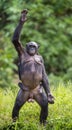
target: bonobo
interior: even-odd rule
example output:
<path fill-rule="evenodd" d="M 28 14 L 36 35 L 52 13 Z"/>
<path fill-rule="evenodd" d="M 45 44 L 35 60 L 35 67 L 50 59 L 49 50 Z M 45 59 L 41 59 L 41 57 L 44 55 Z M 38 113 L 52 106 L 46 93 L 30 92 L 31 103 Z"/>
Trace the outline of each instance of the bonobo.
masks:
<path fill-rule="evenodd" d="M 23 47 L 19 40 L 21 30 L 23 26 L 23 25 L 27 20 L 27 13 L 28 13 L 27 9 L 24 9 L 21 13 L 21 15 L 19 23 L 16 29 L 15 30 L 12 41 L 14 45 L 17 52 L 18 52 L 19 60 L 19 67 L 18 65 L 19 71 L 19 77 L 21 81 L 18 85 L 19 85 L 20 89 L 17 96 L 13 109 L 12 114 L 13 121 L 17 121 L 15 120 L 17 119 L 19 115 L 19 111 L 20 109 L 26 101 L 31 101 L 35 100 L 40 106 L 41 107 L 40 118 L 40 123 L 45 123 L 48 115 L 48 103 L 49 103 L 53 104 L 54 102 L 54 98 L 50 92 L 49 84 L 45 69 L 42 57 L 38 54 L 38 49 L 39 47 L 37 43 L 32 41 L 27 43 L 26 46 L 26 48 L 23 48 Z"/>

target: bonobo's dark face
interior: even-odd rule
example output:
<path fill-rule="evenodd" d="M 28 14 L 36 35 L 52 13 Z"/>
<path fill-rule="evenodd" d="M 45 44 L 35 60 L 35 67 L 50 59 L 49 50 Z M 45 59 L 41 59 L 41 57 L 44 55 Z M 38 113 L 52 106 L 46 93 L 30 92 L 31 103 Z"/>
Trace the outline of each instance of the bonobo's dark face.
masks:
<path fill-rule="evenodd" d="M 27 53 L 28 51 L 29 55 L 33 55 L 32 56 L 36 54 L 37 52 L 37 47 L 33 45 L 29 45 L 27 48 Z"/>
<path fill-rule="evenodd" d="M 26 44 L 26 49 L 28 54 L 32 56 L 36 54 L 37 54 L 38 48 L 38 46 L 36 42 L 30 42 Z"/>

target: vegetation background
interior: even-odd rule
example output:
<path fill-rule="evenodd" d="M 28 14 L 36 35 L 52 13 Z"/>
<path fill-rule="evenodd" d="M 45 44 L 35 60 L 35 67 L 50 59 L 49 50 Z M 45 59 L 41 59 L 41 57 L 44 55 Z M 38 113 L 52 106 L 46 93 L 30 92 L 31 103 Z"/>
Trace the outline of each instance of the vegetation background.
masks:
<path fill-rule="evenodd" d="M 1 111 L 0 115 L 1 119 L 0 124 L 1 130 L 13 129 L 17 130 L 22 128 L 22 130 L 33 130 L 42 129 L 59 130 L 61 129 L 68 130 L 72 129 L 72 110 L 71 112 L 72 104 L 72 83 L 71 85 L 72 79 L 72 0 L 19 0 L 11 0 L 13 1 L 7 0 L 0 0 L 0 89 L 0 101 L 1 105 L 0 107 Z M 28 17 L 28 21 L 26 22 L 22 31 L 21 40 L 23 45 L 24 45 L 29 41 L 33 41 L 37 42 L 40 46 L 39 53 L 43 56 L 45 64 L 47 75 L 48 73 L 49 80 L 51 85 L 51 89 L 54 94 L 55 95 L 57 100 L 56 101 L 55 106 L 51 106 L 50 110 L 52 111 L 48 112 L 51 114 L 49 119 L 48 120 L 50 121 L 47 127 L 41 127 L 36 125 L 36 123 L 33 123 L 33 119 L 39 115 L 38 111 L 39 109 L 37 105 L 37 104 L 32 105 L 34 109 L 33 113 L 32 111 L 29 110 L 30 106 L 26 105 L 24 109 L 22 109 L 22 113 L 24 114 L 24 110 L 26 115 L 24 115 L 25 118 L 27 114 L 27 116 L 25 124 L 25 126 L 20 125 L 18 121 L 13 127 L 8 127 L 11 122 L 10 115 L 13 105 L 15 99 L 12 99 L 15 97 L 18 90 L 17 83 L 18 79 L 17 72 L 18 72 L 17 65 L 17 54 L 11 41 L 15 27 L 17 26 L 20 16 L 20 12 L 26 8 L 29 10 Z M 22 124 L 23 120 L 23 119 L 19 120 Z M 32 119 L 30 122 L 31 115 L 33 115 Z M 62 119 L 61 113 L 62 114 L 64 114 Z M 35 110 L 37 114 L 34 114 L 34 112 Z M 63 126 L 67 124 L 66 128 Z M 58 110 L 59 108 L 60 112 L 59 114 Z M 8 108 L 7 104 L 9 104 Z M 37 106 L 38 110 L 36 108 Z M 36 120 L 38 120 L 37 117 Z"/>

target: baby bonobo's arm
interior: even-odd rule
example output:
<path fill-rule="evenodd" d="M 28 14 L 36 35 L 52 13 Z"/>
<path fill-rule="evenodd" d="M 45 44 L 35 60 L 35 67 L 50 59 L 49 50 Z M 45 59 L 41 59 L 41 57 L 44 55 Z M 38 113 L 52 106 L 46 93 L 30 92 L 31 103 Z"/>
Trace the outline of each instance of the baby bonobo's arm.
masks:
<path fill-rule="evenodd" d="M 23 10 L 21 13 L 21 17 L 19 23 L 14 32 L 14 34 L 12 39 L 13 45 L 14 43 L 15 48 L 17 51 L 20 56 L 22 54 L 24 50 L 21 44 L 19 39 L 20 37 L 20 35 L 23 25 L 27 19 L 26 17 L 28 12 L 27 9 Z"/>

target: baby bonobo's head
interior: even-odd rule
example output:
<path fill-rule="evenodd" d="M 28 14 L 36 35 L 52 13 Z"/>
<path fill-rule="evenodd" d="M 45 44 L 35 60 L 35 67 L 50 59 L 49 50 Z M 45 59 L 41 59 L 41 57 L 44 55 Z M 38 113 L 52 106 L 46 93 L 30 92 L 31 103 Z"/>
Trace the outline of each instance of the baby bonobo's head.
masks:
<path fill-rule="evenodd" d="M 26 50 L 28 54 L 32 56 L 36 54 L 37 54 L 38 49 L 39 47 L 37 43 L 35 42 L 28 42 L 26 45 Z"/>

